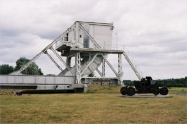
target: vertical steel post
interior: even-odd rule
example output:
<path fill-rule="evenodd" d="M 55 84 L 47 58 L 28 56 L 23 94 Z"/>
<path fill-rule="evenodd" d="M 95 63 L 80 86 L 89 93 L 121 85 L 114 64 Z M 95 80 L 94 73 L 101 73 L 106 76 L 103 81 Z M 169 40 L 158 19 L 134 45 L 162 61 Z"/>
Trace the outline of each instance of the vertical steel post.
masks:
<path fill-rule="evenodd" d="M 66 60 L 66 67 L 69 68 L 70 68 L 71 64 L 71 57 L 68 57 L 67 55 Z"/>
<path fill-rule="evenodd" d="M 79 34 L 80 36 L 79 29 L 79 22 L 76 22 L 75 24 L 75 28 L 76 34 L 75 32 L 76 36 L 76 44 L 79 44 Z"/>
<path fill-rule="evenodd" d="M 102 62 L 102 77 L 105 77 L 105 59 L 103 59 Z"/>
<path fill-rule="evenodd" d="M 122 68 L 122 59 L 121 54 L 118 54 L 118 84 L 124 85 L 122 83 L 122 73 L 123 75 Z"/>
<path fill-rule="evenodd" d="M 76 64 L 76 83 L 79 84 L 81 83 L 81 64 L 80 60 L 81 60 L 80 56 L 80 52 L 77 52 L 76 55 L 76 60 L 75 58 Z"/>

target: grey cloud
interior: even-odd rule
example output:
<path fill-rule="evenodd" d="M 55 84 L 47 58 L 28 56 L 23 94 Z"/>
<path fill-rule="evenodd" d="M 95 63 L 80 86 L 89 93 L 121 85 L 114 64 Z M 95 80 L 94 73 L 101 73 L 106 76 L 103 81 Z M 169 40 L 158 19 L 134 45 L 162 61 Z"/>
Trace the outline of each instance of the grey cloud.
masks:
<path fill-rule="evenodd" d="M 5 63 L 12 63 L 21 56 L 25 56 L 31 58 L 45 46 L 72 24 L 75 20 L 106 22 L 113 22 L 115 27 L 114 34 L 113 48 L 124 49 L 129 51 L 129 55 L 144 74 L 152 74 L 153 77 L 160 78 L 178 77 L 187 74 L 186 69 L 187 47 L 187 15 L 186 17 L 187 6 L 186 8 L 187 0 L 133 0 L 92 0 L 57 0 L 53 1 L 49 0 L 31 0 L 33 1 L 17 0 L 12 1 L 4 0 L 0 0 L 0 56 L 1 54 L 0 64 Z M 124 73 L 125 73 L 124 78 L 135 79 L 134 75 L 125 62 Z M 44 59 L 42 60 L 38 60 L 45 69 L 46 73 L 51 72 L 49 68 L 47 70 Z M 175 73 L 169 73 L 170 69 L 176 69 Z M 53 71 L 56 73 L 59 71 L 55 70 Z"/>

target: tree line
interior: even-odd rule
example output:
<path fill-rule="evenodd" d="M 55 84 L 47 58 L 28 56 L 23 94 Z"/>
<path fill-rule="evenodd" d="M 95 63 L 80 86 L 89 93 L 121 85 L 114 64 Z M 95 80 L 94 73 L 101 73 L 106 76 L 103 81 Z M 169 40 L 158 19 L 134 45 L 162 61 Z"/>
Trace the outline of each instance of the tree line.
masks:
<path fill-rule="evenodd" d="M 8 64 L 4 64 L 0 65 L 0 74 L 2 75 L 6 75 L 18 70 L 24 65 L 30 61 L 30 60 L 24 57 L 19 58 L 16 62 L 16 66 L 14 67 Z M 26 69 L 21 72 L 22 74 L 33 75 L 43 75 L 43 73 L 41 69 L 39 68 L 37 64 L 33 62 L 33 63 L 29 65 Z"/>
<path fill-rule="evenodd" d="M 187 87 L 187 77 L 183 77 L 185 78 L 172 79 L 174 78 L 170 79 L 168 79 L 156 80 L 158 84 L 163 85 L 165 85 L 169 87 Z"/>

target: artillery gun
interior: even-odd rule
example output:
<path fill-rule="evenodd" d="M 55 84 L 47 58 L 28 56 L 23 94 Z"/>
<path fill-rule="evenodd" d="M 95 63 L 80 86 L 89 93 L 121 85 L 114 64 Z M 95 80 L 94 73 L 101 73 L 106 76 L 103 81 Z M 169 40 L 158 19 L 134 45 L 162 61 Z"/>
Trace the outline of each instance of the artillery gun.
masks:
<path fill-rule="evenodd" d="M 156 81 L 152 80 L 152 77 L 148 76 L 145 78 L 143 78 L 139 81 L 133 81 L 133 85 L 135 86 L 125 86 L 120 89 L 121 94 L 124 95 L 132 96 L 136 94 L 137 93 L 141 94 L 142 93 L 153 93 L 155 96 L 159 94 L 163 95 L 167 95 L 168 93 L 168 88 L 165 86 L 159 86 L 159 85 Z"/>

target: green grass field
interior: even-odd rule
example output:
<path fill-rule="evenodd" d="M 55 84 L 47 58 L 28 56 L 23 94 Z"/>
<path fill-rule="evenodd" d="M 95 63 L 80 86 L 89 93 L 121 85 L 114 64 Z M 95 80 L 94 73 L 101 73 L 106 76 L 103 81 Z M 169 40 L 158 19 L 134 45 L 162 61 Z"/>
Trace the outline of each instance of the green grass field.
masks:
<path fill-rule="evenodd" d="M 168 98 L 152 97 L 142 98 L 132 97 L 132 98 L 121 96 L 119 93 L 119 87 L 112 86 L 114 87 L 103 86 L 105 87 L 92 86 L 88 93 L 78 94 L 70 94 L 30 95 L 16 96 L 11 94 L 6 91 L 1 91 L 0 100 L 0 124 L 20 124 L 18 123 L 31 124 L 46 123 L 53 124 L 61 123 L 68 124 L 109 124 L 124 124 L 128 123 L 133 124 L 178 124 L 187 124 L 187 96 L 183 95 L 187 93 L 187 88 L 170 88 L 170 96 L 173 96 Z"/>

